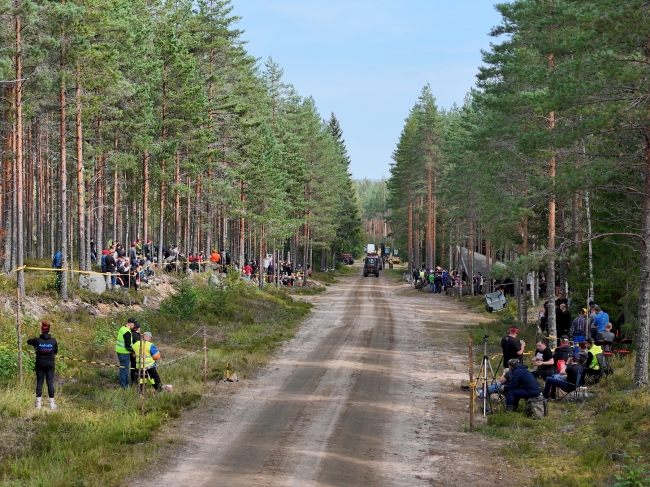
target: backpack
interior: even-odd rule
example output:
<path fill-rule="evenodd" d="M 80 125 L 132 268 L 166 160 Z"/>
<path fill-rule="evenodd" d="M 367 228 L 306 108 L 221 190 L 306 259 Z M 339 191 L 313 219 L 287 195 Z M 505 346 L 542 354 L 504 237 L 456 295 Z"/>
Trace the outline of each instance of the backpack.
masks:
<path fill-rule="evenodd" d="M 526 415 L 534 419 L 543 419 L 548 413 L 548 407 L 547 400 L 541 395 L 536 397 L 528 399 L 526 406 Z"/>

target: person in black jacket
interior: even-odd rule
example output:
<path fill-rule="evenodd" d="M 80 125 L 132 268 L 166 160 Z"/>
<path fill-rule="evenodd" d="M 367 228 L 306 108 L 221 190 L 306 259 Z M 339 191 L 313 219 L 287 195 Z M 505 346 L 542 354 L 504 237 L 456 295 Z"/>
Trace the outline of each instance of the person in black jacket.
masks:
<path fill-rule="evenodd" d="M 34 347 L 36 356 L 35 369 L 37 379 L 36 394 L 36 408 L 41 408 L 41 400 L 44 378 L 47 384 L 50 406 L 51 409 L 56 409 L 56 405 L 54 401 L 54 386 L 55 356 L 58 351 L 57 341 L 49 334 L 51 325 L 43 320 L 41 327 L 41 335 L 37 338 L 32 338 L 27 341 L 28 344 Z"/>
<path fill-rule="evenodd" d="M 130 366 L 131 368 L 130 373 L 131 385 L 135 385 L 137 383 L 138 377 L 137 378 L 138 372 L 136 366 L 136 357 L 133 352 L 130 356 Z M 131 331 L 131 344 L 141 341 L 141 328 L 139 323 L 135 322 L 132 330 Z"/>
<path fill-rule="evenodd" d="M 510 383 L 506 384 L 504 388 L 506 395 L 506 412 L 516 411 L 520 399 L 526 399 L 540 396 L 541 390 L 540 385 L 536 379 L 528 369 L 526 365 L 520 363 L 518 359 L 510 359 L 508 363 L 512 376 Z"/>

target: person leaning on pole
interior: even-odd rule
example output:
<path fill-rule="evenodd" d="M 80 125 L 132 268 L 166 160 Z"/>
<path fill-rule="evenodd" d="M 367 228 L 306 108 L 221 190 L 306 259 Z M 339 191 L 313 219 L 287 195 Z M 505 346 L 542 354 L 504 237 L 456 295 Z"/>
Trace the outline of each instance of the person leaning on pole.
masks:
<path fill-rule="evenodd" d="M 162 386 L 161 381 L 156 369 L 156 361 L 160 359 L 160 353 L 155 345 L 151 342 L 152 338 L 151 332 L 145 332 L 141 335 L 144 339 L 144 344 L 141 351 L 142 341 L 133 342 L 133 348 L 136 359 L 136 366 L 138 375 L 143 367 L 145 376 L 140 378 L 140 387 L 143 388 L 144 381 L 147 380 L 153 381 L 154 389 L 158 391 L 162 390 Z"/>
<path fill-rule="evenodd" d="M 128 389 L 129 381 L 130 358 L 133 353 L 132 342 L 132 335 L 131 331 L 134 327 L 138 323 L 136 319 L 131 317 L 127 321 L 127 323 L 120 328 L 117 335 L 115 350 L 118 356 L 120 367 L 119 377 L 120 385 L 123 389 Z"/>
<path fill-rule="evenodd" d="M 53 381 L 55 368 L 55 356 L 58 351 L 58 345 L 56 340 L 49 334 L 50 330 L 50 324 L 44 321 L 41 323 L 41 335 L 37 338 L 32 338 L 27 341 L 28 344 L 34 347 L 36 356 L 35 363 L 35 370 L 37 379 L 36 392 L 36 408 L 41 409 L 41 398 L 44 378 L 47 384 L 50 406 L 51 409 L 56 409 L 56 405 L 54 401 L 54 394 L 55 390 Z"/>

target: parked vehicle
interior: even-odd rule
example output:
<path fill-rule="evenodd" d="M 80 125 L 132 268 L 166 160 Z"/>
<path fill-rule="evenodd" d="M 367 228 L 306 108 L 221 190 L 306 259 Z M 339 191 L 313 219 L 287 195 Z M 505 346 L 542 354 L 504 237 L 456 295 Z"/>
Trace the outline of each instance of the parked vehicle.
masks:
<path fill-rule="evenodd" d="M 379 265 L 380 257 L 375 253 L 371 254 L 367 254 L 364 263 L 364 277 L 368 277 L 368 275 L 373 274 L 377 277 L 379 277 L 380 263 Z"/>

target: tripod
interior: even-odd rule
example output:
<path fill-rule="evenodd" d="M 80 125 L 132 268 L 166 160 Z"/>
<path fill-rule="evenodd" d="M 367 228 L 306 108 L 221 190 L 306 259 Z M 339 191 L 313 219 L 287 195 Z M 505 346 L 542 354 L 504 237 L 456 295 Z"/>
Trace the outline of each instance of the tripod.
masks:
<path fill-rule="evenodd" d="M 489 397 L 488 388 L 496 382 L 496 375 L 487 354 L 487 340 L 490 336 L 486 333 L 484 336 L 484 353 L 481 365 L 477 379 L 477 383 L 482 381 L 480 388 L 478 386 L 476 390 L 480 390 L 483 402 L 483 415 L 485 416 L 492 410 L 488 407 Z M 501 365 L 502 357 L 496 367 L 497 371 Z M 490 382 L 488 385 L 488 369 L 489 373 Z"/>

